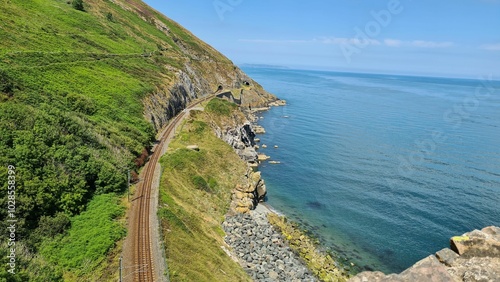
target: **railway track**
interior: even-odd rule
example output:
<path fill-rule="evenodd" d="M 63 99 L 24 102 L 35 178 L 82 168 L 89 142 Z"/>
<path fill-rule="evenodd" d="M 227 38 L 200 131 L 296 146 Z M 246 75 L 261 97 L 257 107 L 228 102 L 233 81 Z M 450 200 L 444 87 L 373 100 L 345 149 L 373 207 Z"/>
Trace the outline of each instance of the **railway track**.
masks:
<path fill-rule="evenodd" d="M 136 268 L 134 281 L 145 282 L 163 281 L 164 278 L 156 277 L 155 266 L 155 260 L 152 254 L 151 224 L 156 224 L 156 222 L 150 222 L 151 198 L 152 187 L 154 178 L 155 168 L 159 160 L 163 148 L 168 142 L 168 138 L 172 132 L 188 111 L 185 110 L 178 114 L 169 124 L 161 137 L 157 146 L 144 169 L 144 179 L 138 188 L 135 199 L 136 203 L 136 215 L 132 230 L 134 247 L 133 248 L 133 262 Z M 193 103 L 185 109 L 188 110 L 213 97 L 215 95 L 210 95 Z"/>

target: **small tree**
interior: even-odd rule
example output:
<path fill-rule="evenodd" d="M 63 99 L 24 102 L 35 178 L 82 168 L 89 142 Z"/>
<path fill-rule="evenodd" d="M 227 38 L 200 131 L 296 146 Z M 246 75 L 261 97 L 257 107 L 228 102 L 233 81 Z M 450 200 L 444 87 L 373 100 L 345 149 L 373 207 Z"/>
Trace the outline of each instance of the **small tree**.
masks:
<path fill-rule="evenodd" d="M 84 9 L 83 0 L 73 0 L 72 3 L 73 8 L 77 10 L 84 11 Z"/>
<path fill-rule="evenodd" d="M 110 12 L 109 11 L 106 15 L 107 20 L 113 22 L 114 22 L 113 14 Z"/>
<path fill-rule="evenodd" d="M 9 74 L 5 71 L 0 69 L 0 92 L 6 93 L 9 97 L 12 97 L 13 95 L 14 89 L 16 88 L 14 84 L 13 80 Z"/>

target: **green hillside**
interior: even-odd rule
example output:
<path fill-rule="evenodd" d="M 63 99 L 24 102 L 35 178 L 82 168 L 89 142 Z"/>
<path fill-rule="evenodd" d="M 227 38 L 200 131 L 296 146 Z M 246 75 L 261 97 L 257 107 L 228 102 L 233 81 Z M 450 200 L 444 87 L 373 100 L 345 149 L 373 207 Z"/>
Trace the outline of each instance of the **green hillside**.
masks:
<path fill-rule="evenodd" d="M 158 129 L 192 99 L 210 94 L 220 86 L 226 89 L 239 89 L 244 82 L 251 81 L 253 87 L 247 92 L 248 103 L 257 105 L 269 99 L 270 95 L 243 73 L 226 58 L 177 24 L 137 0 L 83 0 L 83 10 L 76 9 L 70 0 L 2 0 L 0 11 L 0 151 L 0 204 L 5 208 L 8 203 L 8 165 L 15 166 L 15 208 L 17 253 L 16 276 L 9 275 L 4 267 L 0 271 L 0 281 L 57 281 L 61 279 L 87 281 L 99 278 L 109 271 L 106 260 L 117 241 L 125 235 L 123 220 L 123 207 L 120 200 L 127 186 L 127 170 L 131 168 L 133 178 L 144 162 Z M 81 242 L 86 248 L 85 261 L 73 247 L 75 242 Z M 6 262 L 7 242 L 3 239 L 0 251 L 2 265 Z M 91 227 L 98 224 L 110 233 L 96 234 Z M 6 221 L 2 220 L 1 233 L 7 239 Z M 6 219 L 9 211 L 0 208 L 0 218 Z M 101 212 L 92 212 L 97 206 Z"/>
<path fill-rule="evenodd" d="M 225 234 L 221 226 L 222 222 L 231 202 L 231 192 L 246 172 L 246 164 L 234 153 L 233 148 L 215 136 L 210 124 L 214 122 L 229 125 L 235 115 L 243 119 L 241 111 L 235 109 L 234 104 L 221 100 L 213 99 L 207 105 L 204 112 L 190 111 L 190 116 L 179 131 L 176 138 L 172 141 L 167 152 L 160 160 L 163 169 L 160 187 L 160 206 L 158 214 L 163 232 L 167 258 L 171 281 L 216 281 L 220 282 L 251 281 L 249 277 L 239 265 L 226 255 L 221 247 L 225 245 L 223 238 Z M 197 144 L 201 150 L 195 151 L 185 148 L 191 144 Z"/>

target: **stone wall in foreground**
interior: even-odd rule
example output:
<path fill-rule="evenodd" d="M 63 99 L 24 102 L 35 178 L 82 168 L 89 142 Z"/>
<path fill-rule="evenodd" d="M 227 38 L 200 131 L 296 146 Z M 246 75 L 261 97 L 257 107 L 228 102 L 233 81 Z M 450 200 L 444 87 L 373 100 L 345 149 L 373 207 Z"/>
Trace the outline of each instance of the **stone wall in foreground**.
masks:
<path fill-rule="evenodd" d="M 481 230 L 475 230 L 460 236 L 453 237 L 450 241 L 450 249 L 446 248 L 440 251 L 435 254 L 423 259 L 408 269 L 399 274 L 395 274 L 385 275 L 380 272 L 362 272 L 348 281 L 353 282 L 392 282 L 415 281 L 430 282 L 434 281 L 439 282 L 455 281 L 474 282 L 500 282 L 500 227 L 489 226 Z"/>

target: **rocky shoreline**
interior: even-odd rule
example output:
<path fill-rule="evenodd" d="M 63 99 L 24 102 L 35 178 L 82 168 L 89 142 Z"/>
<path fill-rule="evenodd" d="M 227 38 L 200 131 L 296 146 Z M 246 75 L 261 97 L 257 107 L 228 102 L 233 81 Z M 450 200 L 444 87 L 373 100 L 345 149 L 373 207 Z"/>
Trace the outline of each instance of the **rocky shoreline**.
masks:
<path fill-rule="evenodd" d="M 380 271 L 370 272 L 364 272 L 360 273 L 351 279 L 350 282 L 391 282 L 420 281 L 433 281 L 440 282 L 445 281 L 456 282 L 460 281 L 469 282 L 500 282 L 500 227 L 491 226 L 482 229 L 463 234 L 462 236 L 455 236 L 450 239 L 450 248 L 446 248 L 417 262 L 411 267 L 399 274 L 394 274 L 386 275 Z"/>
<path fill-rule="evenodd" d="M 286 106 L 286 101 L 278 100 L 270 103 L 269 107 L 254 109 L 244 112 L 245 118 L 234 116 L 232 122 L 221 124 L 211 124 L 217 136 L 231 146 L 234 150 L 247 165 L 247 171 L 234 188 L 229 212 L 222 225 L 226 234 L 224 242 L 228 245 L 222 248 L 234 261 L 238 262 L 254 281 L 319 281 L 312 268 L 308 269 L 308 262 L 302 258 L 298 251 L 291 248 L 291 243 L 279 227 L 273 225 L 268 216 L 269 212 L 279 216 L 279 215 L 263 204 L 267 191 L 266 184 L 257 168 L 260 163 L 269 158 L 257 152 L 258 148 L 256 134 L 265 134 L 265 129 L 255 123 L 259 120 L 254 113 L 264 110 L 268 110 L 271 106 Z M 306 244 L 309 256 L 315 252 L 314 258 L 323 261 L 322 254 L 313 246 Z M 301 240 L 306 238 L 301 234 Z"/>
<path fill-rule="evenodd" d="M 228 216 L 223 224 L 224 231 L 226 232 L 225 242 L 233 249 L 234 258 L 255 281 L 318 281 L 295 253 L 291 250 L 282 234 L 271 225 L 267 218 L 266 214 L 271 211 L 259 204 L 258 208 L 247 213 L 240 213 Z"/>
<path fill-rule="evenodd" d="M 236 118 L 232 124 L 220 125 L 212 125 L 217 136 L 231 146 L 235 151 L 247 164 L 247 172 L 240 180 L 233 191 L 232 201 L 229 212 L 226 216 L 222 226 L 226 234 L 225 241 L 229 248 L 223 247 L 224 251 L 234 260 L 240 264 L 253 280 L 258 281 L 318 281 L 300 258 L 289 246 L 282 234 L 268 221 L 267 214 L 273 212 L 265 206 L 258 203 L 263 201 L 266 195 L 266 188 L 265 183 L 261 176 L 260 172 L 256 171 L 256 167 L 260 161 L 255 140 L 256 133 L 263 134 L 264 129 L 251 123 L 257 120 L 254 113 L 261 109 L 255 109 L 245 113 L 246 120 Z M 287 103 L 281 99 L 270 103 L 270 106 L 282 106 Z M 270 108 L 262 108 L 263 111 Z"/>

